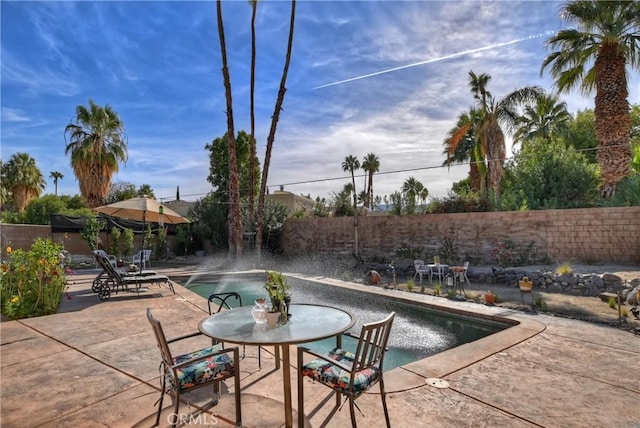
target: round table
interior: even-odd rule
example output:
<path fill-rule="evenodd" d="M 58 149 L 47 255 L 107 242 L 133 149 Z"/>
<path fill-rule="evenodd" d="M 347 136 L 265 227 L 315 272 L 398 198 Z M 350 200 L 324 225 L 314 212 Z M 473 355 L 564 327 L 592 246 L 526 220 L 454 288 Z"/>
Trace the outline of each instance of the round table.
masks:
<path fill-rule="evenodd" d="M 291 380 L 289 346 L 293 344 L 297 344 L 319 340 L 339 335 L 350 329 L 355 323 L 353 316 L 344 310 L 327 306 L 306 304 L 293 304 L 288 307 L 290 316 L 287 323 L 271 326 L 267 323 L 257 324 L 253 319 L 251 313 L 252 306 L 239 307 L 217 313 L 206 318 L 200 322 L 198 328 L 203 334 L 220 341 L 239 344 L 265 346 L 280 346 L 282 355 L 285 419 L 286 428 L 292 427 Z"/>

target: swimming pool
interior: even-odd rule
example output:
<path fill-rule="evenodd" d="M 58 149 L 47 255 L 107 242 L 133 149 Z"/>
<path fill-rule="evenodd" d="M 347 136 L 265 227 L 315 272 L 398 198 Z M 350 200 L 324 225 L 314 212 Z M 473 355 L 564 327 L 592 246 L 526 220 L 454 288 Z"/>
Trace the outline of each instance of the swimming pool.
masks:
<path fill-rule="evenodd" d="M 305 303 L 322 304 L 340 308 L 351 313 L 358 320 L 350 332 L 359 334 L 362 324 L 380 320 L 390 312 L 395 311 L 396 315 L 389 343 L 389 351 L 385 359 L 385 371 L 479 339 L 510 327 L 508 324 L 480 318 L 470 317 L 432 309 L 418 304 L 411 304 L 389 297 L 357 290 L 293 278 L 289 278 L 292 288 L 292 303 Z M 244 305 L 252 304 L 256 298 L 266 297 L 263 277 L 250 276 L 240 278 L 233 276 L 212 279 L 196 278 L 188 281 L 188 288 L 206 298 L 213 293 L 236 291 L 241 295 Z M 326 349 L 336 343 L 334 339 L 328 339 L 324 341 L 314 342 L 305 346 L 318 350 Z M 343 347 L 355 346 L 355 341 L 345 337 Z"/>

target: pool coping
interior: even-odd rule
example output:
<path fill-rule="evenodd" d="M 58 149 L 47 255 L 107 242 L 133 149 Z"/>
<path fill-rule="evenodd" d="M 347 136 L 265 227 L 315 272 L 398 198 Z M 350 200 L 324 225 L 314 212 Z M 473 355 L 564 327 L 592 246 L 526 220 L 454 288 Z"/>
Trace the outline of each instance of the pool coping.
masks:
<path fill-rule="evenodd" d="M 431 379 L 445 379 L 455 373 L 496 354 L 503 352 L 512 347 L 543 332 L 546 328 L 545 324 L 530 318 L 536 314 L 493 306 L 489 306 L 473 302 L 452 300 L 447 298 L 366 285 L 347 282 L 332 278 L 283 272 L 289 278 L 336 286 L 362 292 L 371 293 L 390 298 L 404 303 L 421 306 L 443 312 L 485 319 L 512 325 L 510 327 L 485 337 L 401 366 L 389 371 L 385 378 L 385 389 L 388 393 L 405 391 L 431 384 Z M 261 270 L 246 270 L 244 271 L 227 271 L 207 272 L 207 278 L 242 276 L 254 276 L 259 280 L 265 271 Z"/>

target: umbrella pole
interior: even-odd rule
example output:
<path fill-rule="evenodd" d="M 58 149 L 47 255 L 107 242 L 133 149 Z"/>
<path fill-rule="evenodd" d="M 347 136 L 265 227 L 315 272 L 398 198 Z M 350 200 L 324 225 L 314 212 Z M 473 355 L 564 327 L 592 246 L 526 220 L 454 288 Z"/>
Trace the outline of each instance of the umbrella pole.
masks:
<path fill-rule="evenodd" d="M 139 269 L 141 273 L 144 268 L 145 268 L 144 253 L 145 242 L 146 228 L 146 224 L 145 220 L 146 216 L 146 212 L 147 211 L 143 212 L 143 218 L 142 239 L 142 246 L 140 254 L 140 265 Z"/>

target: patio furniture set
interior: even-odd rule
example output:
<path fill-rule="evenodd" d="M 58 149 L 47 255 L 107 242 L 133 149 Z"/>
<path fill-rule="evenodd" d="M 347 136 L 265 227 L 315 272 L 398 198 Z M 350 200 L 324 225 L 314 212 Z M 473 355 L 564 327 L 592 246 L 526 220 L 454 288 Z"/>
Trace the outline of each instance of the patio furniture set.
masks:
<path fill-rule="evenodd" d="M 428 275 L 429 283 L 432 284 L 436 275 L 438 279 L 438 283 L 443 284 L 448 288 L 458 292 L 464 295 L 464 283 L 470 284 L 467 274 L 469 267 L 469 261 L 460 266 L 451 266 L 437 262 L 432 264 L 427 264 L 422 260 L 414 260 L 415 273 L 414 278 L 419 277 L 420 284 L 422 285 L 423 275 Z"/>
<path fill-rule="evenodd" d="M 387 428 L 391 426 L 386 403 L 383 375 L 384 357 L 395 313 L 391 313 L 383 320 L 363 325 L 359 336 L 354 336 L 347 332 L 357 322 L 350 313 L 340 309 L 322 305 L 302 304 L 290 304 L 288 319 L 276 325 L 257 322 L 252 316 L 252 306 L 242 306 L 231 308 L 227 301 L 231 299 L 242 300 L 235 292 L 209 297 L 209 315 L 200 322 L 196 333 L 168 340 L 165 336 L 160 322 L 153 317 L 151 310 L 147 308 L 147 318 L 153 328 L 162 360 L 161 396 L 156 416 L 156 426 L 161 419 L 163 394 L 169 394 L 173 401 L 173 412 L 167 420 L 174 426 L 179 417 L 180 396 L 193 389 L 213 384 L 213 404 L 217 403 L 219 396 L 219 383 L 233 378 L 234 388 L 236 426 L 242 426 L 242 420 L 239 367 L 245 351 L 241 355 L 238 346 L 275 346 L 276 369 L 283 369 L 284 427 L 293 427 L 293 416 L 290 356 L 290 346 L 335 337 L 337 345 L 325 355 L 298 345 L 297 354 L 298 426 L 304 426 L 304 377 L 308 377 L 329 388 L 336 395 L 335 410 L 340 406 L 342 397 L 349 402 L 352 425 L 356 427 L 355 400 L 375 385 L 379 386 Z M 168 344 L 197 335 L 204 335 L 212 339 L 212 346 L 185 354 L 174 356 Z M 353 350 L 342 349 L 342 337 L 344 333 L 357 338 L 357 347 Z M 220 305 L 215 312 L 212 302 Z M 225 347 L 224 343 L 232 343 L 236 346 Z"/>
<path fill-rule="evenodd" d="M 144 270 L 131 272 L 123 271 L 119 271 L 112 262 L 115 257 L 107 255 L 103 250 L 94 250 L 95 262 L 103 269 L 92 282 L 92 291 L 98 294 L 98 298 L 102 301 L 108 300 L 111 296 L 113 290 L 116 294 L 120 291 L 135 291 L 139 294 L 143 290 L 142 286 L 146 284 L 159 284 L 164 283 L 168 285 L 169 289 L 175 294 L 173 285 L 167 276 L 159 274 L 153 271 L 148 271 Z"/>

